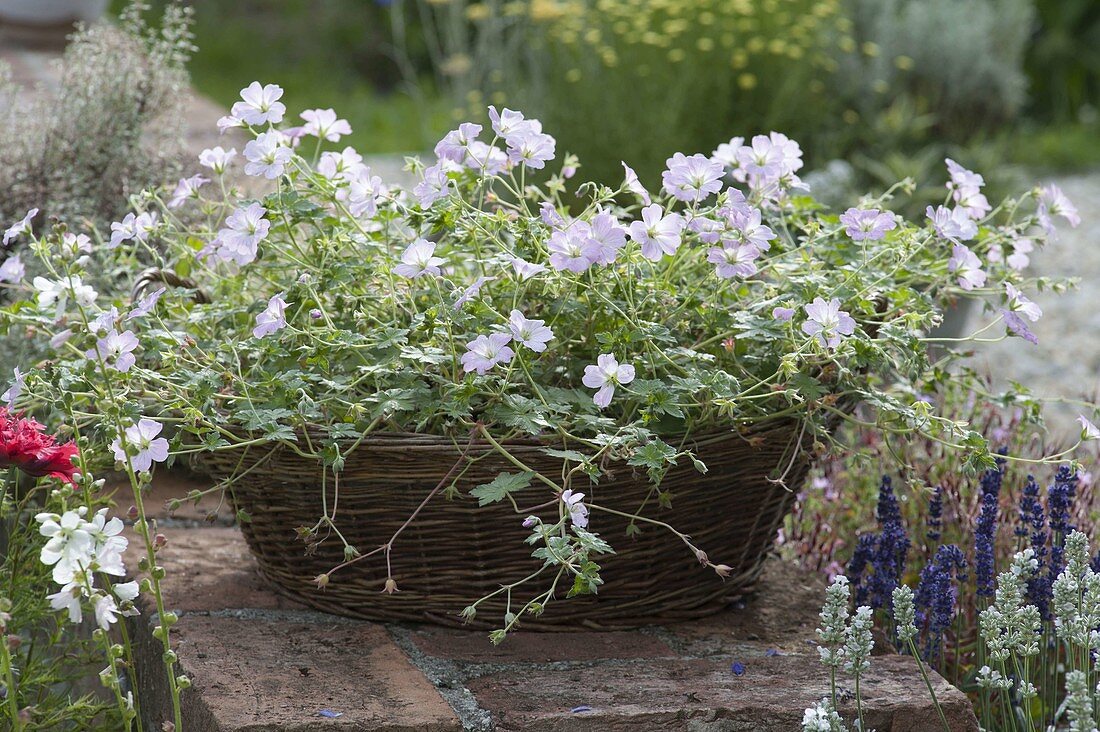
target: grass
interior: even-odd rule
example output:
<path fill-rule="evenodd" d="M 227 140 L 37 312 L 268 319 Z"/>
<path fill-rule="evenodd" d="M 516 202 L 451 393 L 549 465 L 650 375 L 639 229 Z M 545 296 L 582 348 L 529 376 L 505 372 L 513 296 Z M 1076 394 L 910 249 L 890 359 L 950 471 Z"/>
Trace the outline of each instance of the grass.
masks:
<path fill-rule="evenodd" d="M 195 12 L 194 35 L 198 49 L 189 66 L 195 88 L 227 108 L 239 98 L 239 91 L 254 80 L 281 85 L 285 92 L 282 100 L 295 120 L 302 109 L 332 107 L 351 124 L 354 134 L 341 140 L 364 154 L 419 152 L 430 148 L 446 132 L 451 109 L 423 83 L 415 92 L 407 91 L 386 51 L 387 12 L 374 3 L 361 0 L 325 0 L 324 4 L 305 0 L 191 0 Z M 116 13 L 125 3 L 115 0 Z"/>

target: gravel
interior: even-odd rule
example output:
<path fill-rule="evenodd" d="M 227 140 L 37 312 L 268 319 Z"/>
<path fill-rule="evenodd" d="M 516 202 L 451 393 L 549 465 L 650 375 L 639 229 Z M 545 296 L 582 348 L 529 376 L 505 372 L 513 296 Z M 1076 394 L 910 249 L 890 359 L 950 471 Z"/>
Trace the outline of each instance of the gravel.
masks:
<path fill-rule="evenodd" d="M 998 385 L 1006 385 L 1010 379 L 1024 384 L 1038 397 L 1094 400 L 1100 393 L 1100 272 L 1100 171 L 1087 174 L 1053 179 L 1077 207 L 1082 219 L 1079 227 L 1072 229 L 1059 219 L 1059 240 L 1032 254 L 1030 274 L 1054 277 L 1073 277 L 1079 279 L 1078 288 L 1061 295 L 1052 292 L 1026 293 L 1043 308 L 1043 317 L 1031 326 L 1040 341 L 1037 346 L 1017 338 L 975 346 L 974 364 L 989 371 Z M 1048 423 L 1058 433 L 1076 432 L 1079 428 L 1073 420 L 1083 410 L 1071 404 L 1055 403 L 1046 408 Z M 970 318 L 971 333 L 989 321 L 990 314 L 977 311 Z"/>

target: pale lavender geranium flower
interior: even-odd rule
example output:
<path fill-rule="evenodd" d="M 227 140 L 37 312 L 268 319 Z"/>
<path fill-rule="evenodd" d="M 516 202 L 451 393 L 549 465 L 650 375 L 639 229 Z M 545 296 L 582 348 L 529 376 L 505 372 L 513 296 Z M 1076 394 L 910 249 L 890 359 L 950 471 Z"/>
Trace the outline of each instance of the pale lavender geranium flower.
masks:
<path fill-rule="evenodd" d="M 156 290 L 142 297 L 134 307 L 129 312 L 124 319 L 127 321 L 146 316 L 152 311 L 162 295 L 166 292 L 167 287 L 161 287 Z"/>
<path fill-rule="evenodd" d="M 595 260 L 589 245 L 589 238 L 590 228 L 583 222 L 575 221 L 568 228 L 555 231 L 548 240 L 549 259 L 551 266 L 558 271 L 570 271 L 576 273 L 581 273 L 591 267 Z"/>
<path fill-rule="evenodd" d="M 475 141 L 482 131 L 482 126 L 474 123 L 462 123 L 458 129 L 447 133 L 436 145 L 434 151 L 437 157 L 441 159 L 447 159 L 459 164 L 464 164 L 471 143 Z"/>
<path fill-rule="evenodd" d="M 285 105 L 279 101 L 283 94 L 283 90 L 280 86 L 273 84 L 261 85 L 258 81 L 254 81 L 247 87 L 241 90 L 241 101 L 234 103 L 231 110 L 231 116 L 248 125 L 255 125 L 276 124 L 282 121 L 286 110 Z"/>
<path fill-rule="evenodd" d="M 437 244 L 421 238 L 416 240 L 406 248 L 401 257 L 401 263 L 394 268 L 394 272 L 398 275 L 412 279 L 425 275 L 437 276 L 441 274 L 440 266 L 446 261 L 434 255 Z"/>
<path fill-rule="evenodd" d="M 216 124 L 220 135 L 224 135 L 228 130 L 232 129 L 241 128 L 245 126 L 244 122 L 231 114 L 223 116 L 218 119 Z"/>
<path fill-rule="evenodd" d="M 237 151 L 233 148 L 226 150 L 219 146 L 205 149 L 199 154 L 199 161 L 200 165 L 211 169 L 214 174 L 221 175 L 225 172 L 231 162 L 237 156 Z"/>
<path fill-rule="evenodd" d="M 652 261 L 658 261 L 666 254 L 675 254 L 681 243 L 681 233 L 686 223 L 678 213 L 665 214 L 660 204 L 652 204 L 642 209 L 642 220 L 632 222 L 629 228 L 629 236 L 640 245 L 642 255 Z"/>
<path fill-rule="evenodd" d="M 137 423 L 128 427 L 124 431 L 125 443 L 137 452 L 129 457 L 134 471 L 143 472 L 149 471 L 154 463 L 164 462 L 168 458 L 169 446 L 167 439 L 159 436 L 164 426 L 153 419 L 141 418 Z M 116 461 L 125 462 L 127 457 L 127 451 L 122 442 L 122 438 L 116 438 L 111 445 Z"/>
<path fill-rule="evenodd" d="M 622 188 L 632 193 L 640 199 L 645 206 L 649 206 L 652 203 L 650 195 L 641 183 L 635 171 L 624 162 L 621 162 L 625 176 Z"/>
<path fill-rule="evenodd" d="M 510 314 L 509 321 L 509 327 L 514 341 L 536 352 L 544 352 L 548 341 L 554 338 L 553 330 L 546 326 L 544 320 L 536 319 L 528 319 L 518 310 L 513 309 Z"/>
<path fill-rule="evenodd" d="M 755 246 L 747 243 L 729 243 L 721 247 L 713 247 L 708 250 L 708 261 L 716 265 L 716 275 L 724 280 L 738 276 L 747 277 L 754 275 L 758 270 L 755 262 L 762 252 Z"/>
<path fill-rule="evenodd" d="M 601 409 L 606 408 L 610 403 L 617 385 L 625 385 L 631 383 L 635 377 L 635 367 L 629 364 L 619 364 L 614 355 L 610 354 L 602 354 L 598 356 L 596 364 L 586 366 L 581 382 L 587 387 L 597 389 L 596 393 L 593 398 L 594 403 Z"/>
<path fill-rule="evenodd" d="M 104 337 L 97 340 L 96 349 L 87 352 L 87 357 L 91 359 L 97 356 L 102 359 L 107 366 L 122 373 L 126 373 L 136 362 L 136 358 L 133 353 L 137 348 L 139 343 L 134 333 L 128 329 L 120 334 L 117 330 L 113 330 Z"/>
<path fill-rule="evenodd" d="M 287 323 L 285 315 L 285 311 L 288 305 L 281 295 L 275 295 L 269 299 L 267 307 L 256 316 L 253 337 L 262 338 L 272 334 L 286 327 Z"/>
<path fill-rule="evenodd" d="M 514 134 L 508 138 L 508 159 L 514 164 L 521 164 L 530 169 L 543 169 L 546 163 L 554 158 L 556 146 L 555 138 L 545 133 L 532 131 L 524 134 Z"/>
<path fill-rule="evenodd" d="M 0 282 L 17 283 L 22 281 L 26 273 L 26 268 L 19 254 L 15 253 L 7 257 L 0 266 Z"/>
<path fill-rule="evenodd" d="M 1020 237 L 1013 240 L 1013 252 L 1005 258 L 1005 263 L 1012 269 L 1016 271 L 1021 271 L 1028 267 L 1030 260 L 1029 254 L 1034 250 L 1034 243 L 1030 238 Z"/>
<path fill-rule="evenodd" d="M 1074 228 L 1078 226 L 1081 220 L 1077 209 L 1057 185 L 1051 183 L 1040 188 L 1037 197 L 1037 216 L 1041 227 L 1050 235 L 1055 234 L 1055 227 L 1051 217 L 1056 215 L 1061 217 Z"/>
<path fill-rule="evenodd" d="M 248 142 L 244 149 L 244 156 L 248 161 L 245 166 L 245 174 L 252 176 L 262 176 L 268 179 L 274 179 L 283 174 L 287 165 L 294 155 L 293 151 L 287 144 L 288 140 L 281 132 L 272 131 L 259 134 L 254 140 Z"/>
<path fill-rule="evenodd" d="M 541 132 L 541 124 L 536 120 L 526 120 L 522 112 L 503 108 L 499 113 L 495 106 L 489 105 L 488 112 L 492 128 L 497 135 L 510 143 L 513 138 L 535 132 Z"/>
<path fill-rule="evenodd" d="M 31 208 L 22 219 L 16 222 L 6 229 L 1 243 L 6 247 L 20 235 L 30 230 L 31 222 L 39 212 L 39 208 Z"/>
<path fill-rule="evenodd" d="M 459 310 L 468 302 L 473 298 L 478 295 L 483 285 L 496 279 L 497 277 L 479 276 L 476 281 L 466 288 L 460 296 L 456 300 L 453 306 L 455 310 Z"/>
<path fill-rule="evenodd" d="M 251 263 L 256 257 L 259 243 L 267 237 L 271 224 L 265 217 L 267 211 L 261 204 L 253 202 L 244 208 L 238 209 L 226 218 L 226 227 L 219 231 L 214 242 L 217 256 L 224 261 L 233 261 L 242 266 Z"/>
<path fill-rule="evenodd" d="M 468 351 L 461 356 L 461 360 L 465 373 L 475 371 L 481 376 L 499 363 L 509 363 L 515 355 L 512 349 L 508 345 L 512 340 L 512 335 L 504 333 L 494 333 L 487 336 L 481 335 L 466 344 Z"/>
<path fill-rule="evenodd" d="M 10 408 L 14 402 L 22 393 L 25 383 L 25 376 L 17 365 L 13 371 L 13 381 L 5 392 L 0 396 L 0 400 Z"/>
<path fill-rule="evenodd" d="M 961 208 L 949 209 L 941 205 L 935 209 L 928 205 L 926 209 L 926 215 L 938 235 L 943 238 L 953 241 L 966 241 L 975 237 L 979 231 L 977 225 Z"/>
<path fill-rule="evenodd" d="M 561 499 L 573 525 L 579 528 L 586 528 L 589 523 L 589 508 L 582 502 L 586 494 L 566 489 L 561 495 Z"/>
<path fill-rule="evenodd" d="M 340 152 L 330 151 L 323 152 L 317 164 L 316 169 L 319 174 L 330 181 L 345 180 L 352 178 L 363 168 L 361 155 L 353 148 L 349 146 Z"/>
<path fill-rule="evenodd" d="M 112 306 L 110 309 L 102 312 L 88 323 L 89 333 L 96 335 L 100 333 L 106 333 L 115 330 L 119 319 L 119 311 L 117 307 Z"/>
<path fill-rule="evenodd" d="M 731 233 L 742 242 L 753 246 L 762 252 L 768 251 L 770 247 L 770 240 L 775 239 L 775 233 L 770 228 L 762 223 L 762 212 L 756 208 L 731 205 L 726 208 L 726 219 L 730 228 L 727 233 Z"/>
<path fill-rule="evenodd" d="M 330 109 L 313 109 L 304 111 L 299 115 L 306 123 L 302 128 L 304 134 L 314 136 L 332 142 L 338 142 L 342 136 L 352 134 L 352 129 L 347 120 L 339 118 L 334 110 Z"/>
<path fill-rule="evenodd" d="M 792 320 L 797 309 L 782 306 L 778 306 L 773 309 L 772 314 L 773 318 L 784 322 L 788 322 Z"/>
<path fill-rule="evenodd" d="M 823 347 L 834 349 L 840 344 L 842 336 L 852 335 L 855 331 L 856 324 L 854 319 L 850 317 L 849 313 L 840 309 L 841 303 L 836 297 L 827 301 L 820 297 L 816 297 L 812 303 L 804 306 L 808 320 L 802 324 L 802 330 L 807 334 L 816 338 Z"/>
<path fill-rule="evenodd" d="M 982 268 L 982 264 L 978 257 L 967 247 L 961 244 L 954 244 L 953 253 L 948 262 L 948 270 L 956 274 L 959 286 L 965 290 L 970 290 L 984 286 L 987 276 Z"/>
<path fill-rule="evenodd" d="M 799 144 L 781 133 L 772 131 L 768 136 L 760 135 L 754 136 L 748 145 L 744 145 L 736 151 L 738 166 L 735 172 L 739 178 L 747 180 L 757 179 L 756 187 L 760 187 L 768 182 L 776 182 L 785 178 L 792 178 L 795 172 L 803 167 L 802 154 Z"/>
<path fill-rule="evenodd" d="M 336 196 L 338 200 L 345 202 L 350 215 L 355 218 L 372 217 L 377 213 L 379 200 L 386 190 L 380 177 L 372 174 L 371 168 L 364 166 L 358 166 L 355 170 L 347 174 L 348 186 L 338 191 Z"/>
<path fill-rule="evenodd" d="M 150 231 L 156 226 L 156 213 L 144 212 L 139 214 L 128 213 L 121 222 L 115 222 L 111 224 L 111 236 L 107 245 L 109 249 L 114 249 L 124 242 L 132 240 L 144 243 L 148 238 Z"/>
<path fill-rule="evenodd" d="M 462 162 L 467 167 L 487 175 L 495 175 L 503 171 L 508 165 L 509 159 L 505 152 L 496 147 L 475 139 L 470 144 L 466 151 L 466 156 Z"/>
<path fill-rule="evenodd" d="M 744 137 L 738 136 L 730 139 L 729 142 L 720 144 L 712 154 L 712 158 L 727 168 L 731 169 L 739 166 L 738 155 L 738 150 L 744 146 Z"/>
<path fill-rule="evenodd" d="M 1035 345 L 1038 345 L 1038 339 L 1026 324 L 1026 322 L 1015 313 L 1007 309 L 1000 309 L 999 311 L 1005 324 L 1007 332 L 1011 335 L 1019 337 Z"/>
<path fill-rule="evenodd" d="M 510 261 L 516 275 L 521 281 L 525 281 L 538 274 L 548 270 L 544 265 L 529 262 L 517 256 L 513 256 Z"/>
<path fill-rule="evenodd" d="M 182 206 L 185 201 L 190 198 L 197 197 L 197 191 L 210 180 L 200 175 L 195 175 L 188 178 L 181 178 L 173 192 L 166 206 L 173 209 Z"/>
<path fill-rule="evenodd" d="M 853 241 L 872 240 L 880 240 L 884 238 L 887 232 L 896 228 L 897 222 L 892 214 L 875 209 L 867 209 L 849 208 L 840 217 L 840 223 L 846 226 L 845 232 Z"/>
<path fill-rule="evenodd" d="M 963 167 L 948 157 L 945 162 L 950 175 L 950 180 L 946 185 L 958 207 L 971 219 L 980 219 L 991 211 L 991 207 L 985 195 L 980 192 L 985 183 L 984 178 L 980 175 Z"/>
<path fill-rule="evenodd" d="M 593 218 L 589 226 L 588 241 L 585 247 L 586 252 L 592 259 L 594 263 L 606 266 L 612 264 L 625 244 L 627 232 L 619 223 L 618 219 L 611 213 L 604 211 L 599 211 Z"/>
<path fill-rule="evenodd" d="M 1007 309 L 1011 311 L 1027 317 L 1030 321 L 1035 322 L 1041 318 L 1042 312 L 1041 308 L 1035 303 L 1022 294 L 1019 290 L 1010 283 L 1005 284 L 1008 304 Z"/>
<path fill-rule="evenodd" d="M 429 208 L 437 201 L 446 197 L 453 189 L 452 183 L 441 163 L 424 169 L 423 177 L 413 189 L 413 193 L 422 208 Z"/>
<path fill-rule="evenodd" d="M 980 188 L 984 186 L 985 182 L 983 176 L 965 168 L 950 158 L 946 158 L 944 162 L 949 171 L 950 181 L 946 186 L 950 192 L 962 187 L 969 187 Z"/>
<path fill-rule="evenodd" d="M 545 201 L 540 204 L 539 209 L 540 219 L 548 226 L 555 228 L 564 228 L 566 225 L 566 221 L 556 209 L 553 203 Z"/>
<path fill-rule="evenodd" d="M 698 153 L 689 157 L 676 152 L 672 157 L 666 160 L 666 169 L 662 175 L 663 187 L 668 194 L 681 201 L 697 203 L 722 190 L 722 179 L 725 174 L 722 164 Z"/>

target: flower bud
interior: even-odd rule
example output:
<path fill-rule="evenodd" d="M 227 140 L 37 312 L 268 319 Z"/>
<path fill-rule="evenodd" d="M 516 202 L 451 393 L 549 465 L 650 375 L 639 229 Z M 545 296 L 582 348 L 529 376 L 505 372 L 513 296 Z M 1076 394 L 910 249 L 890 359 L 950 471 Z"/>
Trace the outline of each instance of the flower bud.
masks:
<path fill-rule="evenodd" d="M 158 551 L 167 545 L 168 541 L 166 535 L 159 533 L 154 536 L 153 545 L 154 551 Z"/>
<path fill-rule="evenodd" d="M 387 578 L 384 587 L 383 592 L 387 594 L 391 594 L 399 592 L 396 581 L 392 578 Z"/>
<path fill-rule="evenodd" d="M 315 308 L 310 311 L 309 315 L 312 319 L 317 320 L 321 319 L 323 314 L 320 309 Z"/>
<path fill-rule="evenodd" d="M 724 578 L 729 577 L 732 571 L 732 567 L 728 565 L 723 564 L 714 565 L 714 570 L 719 576 Z"/>
<path fill-rule="evenodd" d="M 325 574 L 321 574 L 314 578 L 313 583 L 320 589 L 324 589 L 328 585 L 330 577 L 326 572 Z"/>

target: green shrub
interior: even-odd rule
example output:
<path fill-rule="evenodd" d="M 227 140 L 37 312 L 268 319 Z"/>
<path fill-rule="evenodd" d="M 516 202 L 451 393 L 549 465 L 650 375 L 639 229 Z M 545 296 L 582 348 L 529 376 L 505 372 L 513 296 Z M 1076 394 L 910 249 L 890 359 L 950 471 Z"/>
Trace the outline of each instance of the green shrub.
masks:
<path fill-rule="evenodd" d="M 1066 121 L 1079 119 L 1082 109 L 1100 104 L 1100 5 L 1093 0 L 1035 0 L 1038 28 L 1026 56 L 1026 68 L 1030 79 L 1031 111 L 1036 117 Z"/>

